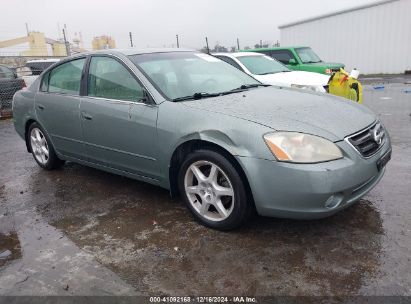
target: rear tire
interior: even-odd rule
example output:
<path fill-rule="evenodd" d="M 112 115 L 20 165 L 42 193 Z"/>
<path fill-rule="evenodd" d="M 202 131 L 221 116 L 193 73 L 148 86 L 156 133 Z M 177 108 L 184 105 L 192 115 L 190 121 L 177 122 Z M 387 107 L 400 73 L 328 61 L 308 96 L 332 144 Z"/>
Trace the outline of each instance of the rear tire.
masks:
<path fill-rule="evenodd" d="M 43 129 L 38 123 L 34 122 L 29 126 L 27 137 L 28 145 L 33 156 L 38 165 L 44 169 L 49 170 L 55 169 L 61 167 L 64 163 L 64 161 L 59 159 L 53 147 L 49 138 L 46 133 Z"/>
<path fill-rule="evenodd" d="M 240 175 L 231 162 L 219 153 L 209 150 L 198 150 L 187 155 L 180 168 L 178 179 L 179 190 L 188 208 L 191 212 L 196 220 L 208 227 L 220 230 L 230 230 L 239 227 L 248 219 L 252 212 L 252 204 L 249 202 L 244 183 Z"/>

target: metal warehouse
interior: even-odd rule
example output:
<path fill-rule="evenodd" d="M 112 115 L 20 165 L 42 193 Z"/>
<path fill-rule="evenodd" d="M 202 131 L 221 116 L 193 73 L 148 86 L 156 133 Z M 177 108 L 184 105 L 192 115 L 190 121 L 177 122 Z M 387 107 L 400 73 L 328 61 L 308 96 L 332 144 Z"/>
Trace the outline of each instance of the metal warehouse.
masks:
<path fill-rule="evenodd" d="M 279 26 L 282 46 L 309 46 L 324 60 L 345 63 L 347 71 L 356 68 L 363 74 L 396 74 L 411 70 L 411 0 L 388 0 L 340 11 Z"/>

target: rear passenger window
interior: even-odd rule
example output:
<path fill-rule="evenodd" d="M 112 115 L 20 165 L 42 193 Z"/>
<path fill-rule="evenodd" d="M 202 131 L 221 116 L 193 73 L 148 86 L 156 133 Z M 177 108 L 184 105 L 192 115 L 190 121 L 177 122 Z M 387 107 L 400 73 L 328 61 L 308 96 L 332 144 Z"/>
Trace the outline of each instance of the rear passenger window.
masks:
<path fill-rule="evenodd" d="M 68 94 L 79 95 L 80 91 L 80 85 L 82 72 L 85 61 L 85 58 L 75 60 L 62 64 L 51 70 L 50 74 L 48 87 L 48 91 L 52 93 L 63 93 Z"/>
<path fill-rule="evenodd" d="M 88 96 L 129 101 L 138 101 L 142 99 L 144 95 L 144 90 L 143 88 L 132 75 L 121 63 L 114 59 L 109 57 L 92 57 L 89 70 L 88 81 Z"/>
<path fill-rule="evenodd" d="M 294 57 L 290 51 L 286 50 L 280 50 L 276 51 L 272 51 L 270 55 L 274 58 L 283 63 L 284 64 L 288 64 L 290 59 L 294 59 Z"/>
<path fill-rule="evenodd" d="M 48 90 L 49 84 L 49 80 L 50 72 L 48 72 L 42 77 L 41 88 L 40 86 L 40 91 L 45 92 L 49 91 Z"/>

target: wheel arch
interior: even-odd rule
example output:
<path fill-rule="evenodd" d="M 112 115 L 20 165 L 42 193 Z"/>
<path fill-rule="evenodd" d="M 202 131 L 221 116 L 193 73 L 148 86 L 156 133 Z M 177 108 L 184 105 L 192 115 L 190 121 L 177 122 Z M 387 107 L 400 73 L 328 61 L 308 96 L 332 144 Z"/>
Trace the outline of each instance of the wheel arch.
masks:
<path fill-rule="evenodd" d="M 225 157 L 234 167 L 238 172 L 246 188 L 248 197 L 254 206 L 254 201 L 252 193 L 251 188 L 246 175 L 242 166 L 237 160 L 232 153 L 231 153 L 225 148 L 213 142 L 201 139 L 190 139 L 180 144 L 174 151 L 171 158 L 169 166 L 169 172 L 170 194 L 174 197 L 179 195 L 178 184 L 178 177 L 179 169 L 186 156 L 190 153 L 197 150 L 210 150 L 218 153 Z"/>
<path fill-rule="evenodd" d="M 33 122 L 39 123 L 34 119 L 31 118 L 27 120 L 25 124 L 24 133 L 25 142 L 27 150 L 27 152 L 31 153 L 32 152 L 29 144 L 28 137 L 29 136 L 28 132 L 31 125 L 31 124 L 35 123 Z"/>

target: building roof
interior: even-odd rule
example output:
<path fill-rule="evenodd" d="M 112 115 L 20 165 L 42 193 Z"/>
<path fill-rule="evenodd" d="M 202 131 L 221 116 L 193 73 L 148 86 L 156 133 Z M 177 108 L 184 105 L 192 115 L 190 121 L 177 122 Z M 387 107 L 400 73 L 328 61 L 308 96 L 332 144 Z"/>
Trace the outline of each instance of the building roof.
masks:
<path fill-rule="evenodd" d="M 379 1 L 372 3 L 347 9 L 341 10 L 331 13 L 321 15 L 314 17 L 309 18 L 278 26 L 279 29 L 282 29 L 314 21 L 334 16 L 351 12 L 364 9 L 386 4 L 393 2 L 399 1 L 401 0 L 381 0 L 383 1 Z"/>

